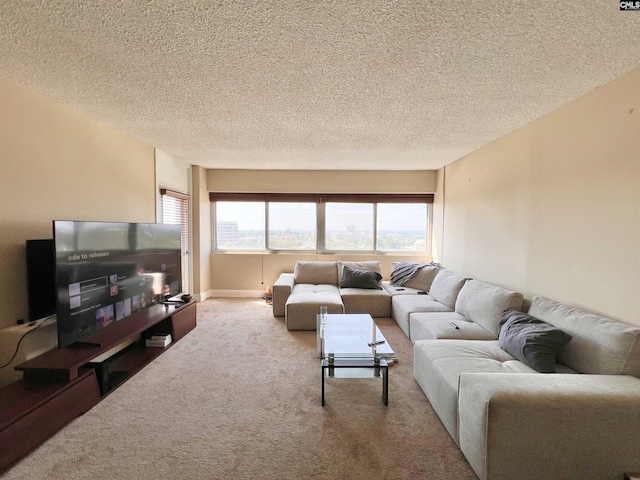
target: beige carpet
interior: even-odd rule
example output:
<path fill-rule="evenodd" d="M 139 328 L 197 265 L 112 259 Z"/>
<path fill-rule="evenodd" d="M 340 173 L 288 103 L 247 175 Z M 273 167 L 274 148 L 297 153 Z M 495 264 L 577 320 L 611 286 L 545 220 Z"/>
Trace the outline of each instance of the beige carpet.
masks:
<path fill-rule="evenodd" d="M 380 379 L 328 379 L 325 408 L 320 405 L 321 380 L 319 362 L 315 355 L 315 332 L 288 332 L 282 319 L 272 317 L 271 307 L 256 299 L 213 299 L 198 304 L 198 327 L 82 417 L 74 421 L 6 473 L 4 479 L 199 479 L 476 479 L 472 471 L 429 405 L 412 375 L 412 345 L 392 319 L 377 319 L 377 323 L 400 358 L 390 369 L 390 406 L 382 405 Z"/>

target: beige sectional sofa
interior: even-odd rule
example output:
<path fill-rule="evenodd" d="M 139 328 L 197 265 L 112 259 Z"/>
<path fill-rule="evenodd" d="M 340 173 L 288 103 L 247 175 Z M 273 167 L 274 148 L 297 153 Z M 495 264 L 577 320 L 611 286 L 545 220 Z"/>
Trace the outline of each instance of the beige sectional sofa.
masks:
<path fill-rule="evenodd" d="M 382 288 L 382 282 L 378 282 L 375 288 L 352 288 L 343 286 L 343 270 L 344 266 L 355 270 L 377 272 L 382 278 L 380 261 L 357 262 L 296 262 L 293 274 L 283 273 L 273 285 L 273 316 L 284 316 L 287 330 L 316 330 L 316 316 L 321 305 L 326 305 L 328 313 L 368 313 L 373 317 L 390 317 L 391 297 L 386 290 Z"/>
<path fill-rule="evenodd" d="M 543 297 L 533 297 L 528 314 L 573 336 L 567 345 L 558 348 L 555 374 L 540 373 L 502 349 L 497 339 L 477 339 L 474 330 L 469 337 L 465 329 L 443 329 L 435 316 L 428 322 L 434 322 L 427 330 L 428 339 L 416 340 L 414 347 L 414 376 L 436 412 L 480 479 L 532 479 L 551 478 L 574 479 L 621 479 L 624 471 L 640 471 L 640 337 L 640 329 L 555 302 Z M 415 322 L 425 314 L 412 317 L 413 334 L 418 334 Z M 458 325 L 467 326 L 462 320 Z"/>
<path fill-rule="evenodd" d="M 274 315 L 287 317 L 287 327 L 315 329 L 315 316 L 320 304 L 327 304 L 331 313 L 371 313 L 381 317 L 391 315 L 414 344 L 414 377 L 435 411 L 479 478 L 483 480 L 571 479 L 618 480 L 628 471 L 640 471 L 640 329 L 538 296 L 531 300 L 527 314 L 570 335 L 570 342 L 557 348 L 555 373 L 541 373 L 503 349 L 500 323 L 504 311 L 523 310 L 523 297 L 520 293 L 468 278 L 438 267 L 426 267 L 402 287 L 383 282 L 378 293 L 350 292 L 339 287 L 339 262 L 327 262 L 336 265 L 297 265 L 295 274 L 283 274 L 274 286 Z M 349 263 L 356 268 L 379 269 L 377 262 Z M 300 283 L 320 280 L 317 269 L 325 269 L 327 284 Z"/>

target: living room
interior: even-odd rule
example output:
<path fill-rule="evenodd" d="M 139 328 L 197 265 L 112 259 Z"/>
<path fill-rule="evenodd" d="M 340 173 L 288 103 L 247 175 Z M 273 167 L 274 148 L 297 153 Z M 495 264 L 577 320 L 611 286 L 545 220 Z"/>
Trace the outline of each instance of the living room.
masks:
<path fill-rule="evenodd" d="M 636 240 L 640 235 L 640 118 L 640 66 L 636 60 L 609 68 L 618 75 L 593 79 L 593 85 L 541 114 L 437 167 L 383 169 L 384 162 L 373 168 L 316 168 L 314 163 L 274 170 L 255 160 L 253 168 L 232 168 L 233 160 L 217 169 L 166 152 L 161 145 L 126 131 L 145 119 L 123 119 L 117 108 L 128 100 L 115 88 L 95 95 L 117 98 L 110 115 L 88 101 L 84 111 L 57 99 L 55 85 L 41 85 L 39 73 L 4 63 L 0 76 L 0 154 L 3 159 L 0 258 L 0 327 L 9 327 L 28 315 L 25 240 L 51 237 L 51 220 L 93 220 L 127 222 L 156 222 L 161 186 L 190 194 L 192 210 L 192 292 L 199 301 L 244 293 L 250 299 L 277 280 L 280 273 L 292 271 L 297 260 L 330 260 L 352 258 L 381 261 L 387 279 L 393 260 L 435 261 L 460 274 L 520 292 L 528 299 L 537 294 L 640 327 L 640 305 L 635 294 L 639 286 L 640 255 Z M 410 255 L 360 254 L 341 257 L 322 252 L 308 254 L 228 253 L 215 251 L 210 192 L 333 193 L 434 193 L 430 250 Z M 542 100 L 520 92 L 523 110 Z M 551 73 L 541 90 L 554 90 L 560 82 Z M 497 119 L 503 114 L 496 103 L 488 115 Z M 389 166 L 405 152 L 384 159 Z M 569 72 L 576 77 L 589 75 L 580 69 Z M 615 10 L 605 15 L 635 15 Z M 91 81 L 83 95 L 91 97 Z"/>
<path fill-rule="evenodd" d="M 432 256 L 452 270 L 520 291 L 526 295 L 541 294 L 640 326 L 640 306 L 632 293 L 638 281 L 635 273 L 640 262 L 635 239 L 639 236 L 637 168 L 637 89 L 640 73 L 638 69 L 438 170 L 417 173 L 386 171 L 366 184 L 358 172 L 299 171 L 286 173 L 253 171 L 241 172 L 250 189 L 257 183 L 274 192 L 295 185 L 314 189 L 319 175 L 327 175 L 324 188 L 330 188 L 336 175 L 347 177 L 347 184 L 384 193 L 391 177 L 410 188 L 421 181 L 424 193 L 434 193 Z M 167 160 L 169 175 L 163 175 L 162 160 L 157 171 L 154 148 L 7 79 L 2 79 L 4 180 L 3 195 L 2 277 L 0 286 L 1 326 L 10 326 L 27 311 L 24 242 L 29 239 L 51 237 L 51 220 L 58 219 L 152 222 L 156 220 L 156 178 L 180 179 Z M 212 232 L 208 184 L 219 175 L 230 189 L 243 191 L 242 181 L 226 182 L 233 170 L 217 170 L 184 165 L 183 179 L 191 168 L 193 213 L 193 292 L 206 298 L 218 290 L 261 290 L 283 271 L 292 271 L 297 255 L 223 255 L 211 251 Z M 243 276 L 229 283 L 230 265 L 243 265 Z"/>

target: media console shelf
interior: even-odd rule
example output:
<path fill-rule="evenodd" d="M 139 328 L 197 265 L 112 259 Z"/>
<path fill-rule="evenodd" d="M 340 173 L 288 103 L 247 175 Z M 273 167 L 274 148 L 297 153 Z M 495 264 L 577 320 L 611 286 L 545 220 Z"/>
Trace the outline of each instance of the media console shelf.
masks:
<path fill-rule="evenodd" d="M 88 338 L 89 343 L 51 350 L 14 368 L 24 372 L 24 378 L 0 389 L 0 445 L 6 446 L 0 450 L 0 474 L 69 422 L 87 411 L 100 401 L 102 397 L 119 385 L 113 385 L 110 389 L 99 388 L 99 383 L 105 379 L 98 379 L 99 370 L 92 361 L 127 340 L 140 335 L 140 339 L 131 346 L 113 356 L 112 366 L 119 374 L 119 382 L 129 378 L 166 350 L 165 348 L 145 348 L 145 339 L 156 333 L 170 333 L 174 344 L 196 326 L 196 301 L 181 305 L 157 305 L 133 315 L 122 322 L 100 331 Z"/>

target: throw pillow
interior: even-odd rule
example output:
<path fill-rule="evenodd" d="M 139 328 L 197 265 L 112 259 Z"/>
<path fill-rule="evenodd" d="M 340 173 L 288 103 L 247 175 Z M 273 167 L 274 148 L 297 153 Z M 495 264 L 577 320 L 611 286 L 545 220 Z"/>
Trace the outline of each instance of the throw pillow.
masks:
<path fill-rule="evenodd" d="M 556 353 L 558 348 L 567 344 L 571 340 L 572 336 L 553 326 L 522 312 L 507 310 L 502 315 L 499 330 L 499 346 L 511 355 L 540 373 L 555 373 Z"/>
<path fill-rule="evenodd" d="M 382 289 L 379 283 L 383 276 L 379 273 L 374 271 L 354 269 L 345 265 L 342 271 L 342 278 L 340 284 L 341 288 L 381 289 Z"/>
<path fill-rule="evenodd" d="M 339 285 L 342 279 L 343 266 L 347 266 L 352 269 L 370 271 L 374 271 L 382 274 L 381 265 L 379 261 L 348 262 L 346 261 L 337 261 L 338 285 Z"/>

